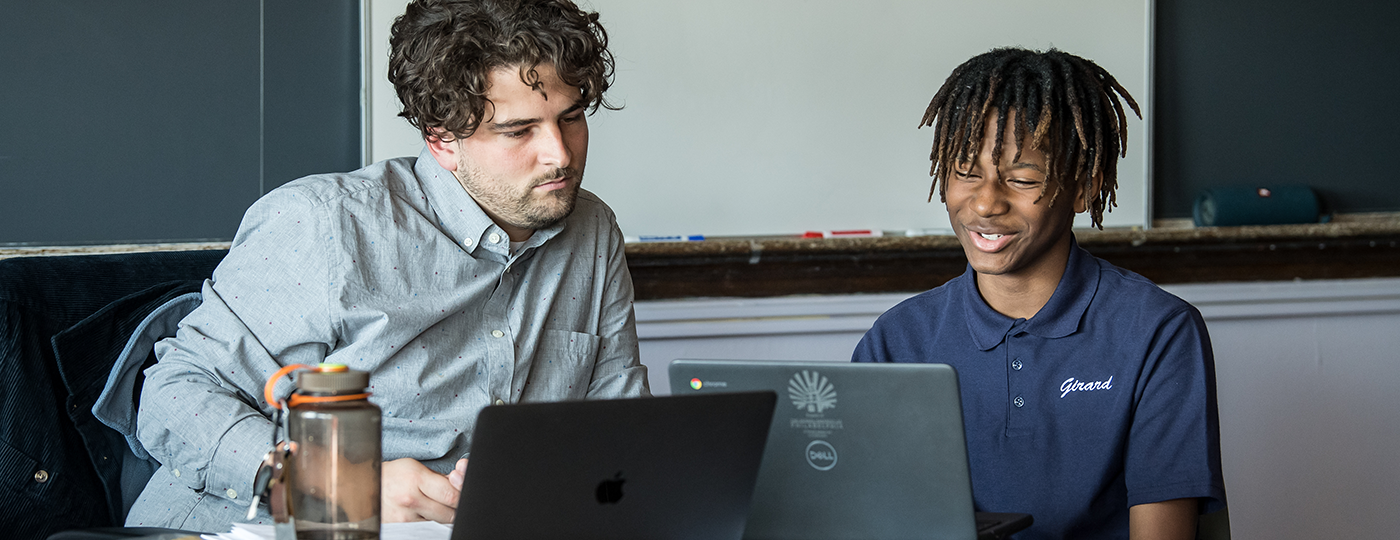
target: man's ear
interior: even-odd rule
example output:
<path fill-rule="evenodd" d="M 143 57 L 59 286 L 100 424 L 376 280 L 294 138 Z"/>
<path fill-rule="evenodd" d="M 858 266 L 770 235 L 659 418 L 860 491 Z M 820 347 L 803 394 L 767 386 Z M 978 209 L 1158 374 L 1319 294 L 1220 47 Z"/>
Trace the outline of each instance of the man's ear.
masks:
<path fill-rule="evenodd" d="M 444 169 L 455 172 L 458 166 L 459 139 L 440 128 L 430 128 L 431 134 L 425 137 L 426 146 L 439 164 Z"/>
<path fill-rule="evenodd" d="M 1103 179 L 1102 173 L 1096 173 L 1093 178 L 1086 193 L 1082 184 L 1076 183 L 1075 187 L 1076 191 L 1074 195 L 1074 213 L 1080 213 L 1086 212 L 1089 208 L 1090 203 L 1099 197 Z"/>

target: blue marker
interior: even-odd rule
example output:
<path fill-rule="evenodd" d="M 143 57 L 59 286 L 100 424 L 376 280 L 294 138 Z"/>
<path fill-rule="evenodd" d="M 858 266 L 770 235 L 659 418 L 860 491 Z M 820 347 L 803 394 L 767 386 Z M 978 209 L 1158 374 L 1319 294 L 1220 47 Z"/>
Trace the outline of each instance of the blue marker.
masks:
<path fill-rule="evenodd" d="M 671 235 L 669 236 L 642 236 L 638 238 L 638 241 L 643 242 L 676 242 L 699 241 L 705 240 L 704 235 Z"/>

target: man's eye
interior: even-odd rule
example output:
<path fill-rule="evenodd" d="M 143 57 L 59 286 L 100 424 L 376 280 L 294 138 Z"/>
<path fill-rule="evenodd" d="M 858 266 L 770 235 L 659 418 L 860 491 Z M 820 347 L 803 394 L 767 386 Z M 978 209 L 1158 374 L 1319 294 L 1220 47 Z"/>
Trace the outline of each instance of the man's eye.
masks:
<path fill-rule="evenodd" d="M 561 122 L 568 124 L 572 124 L 578 122 L 583 117 L 580 115 L 574 115 L 572 116 L 564 117 Z"/>
<path fill-rule="evenodd" d="M 518 139 L 524 137 L 528 132 L 528 130 L 520 130 L 516 131 L 505 132 L 501 134 L 507 138 Z"/>

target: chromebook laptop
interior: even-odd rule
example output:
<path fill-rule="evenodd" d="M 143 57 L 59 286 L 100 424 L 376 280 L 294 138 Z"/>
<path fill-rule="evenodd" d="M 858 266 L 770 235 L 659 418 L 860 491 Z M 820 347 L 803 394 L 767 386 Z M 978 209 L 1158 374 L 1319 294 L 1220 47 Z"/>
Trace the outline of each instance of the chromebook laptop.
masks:
<path fill-rule="evenodd" d="M 951 366 L 940 364 L 863 364 L 832 362 L 790 362 L 681 359 L 668 366 L 672 395 L 718 395 L 723 392 L 773 390 L 779 396 L 744 538 L 749 540 L 922 539 L 970 540 L 1003 538 L 1032 524 L 1028 514 L 974 513 L 962 412 L 956 374 Z"/>
<path fill-rule="evenodd" d="M 776 399 L 772 391 L 746 393 L 488 406 L 479 415 L 455 521 L 451 540 L 486 539 L 739 539 L 742 535 Z"/>

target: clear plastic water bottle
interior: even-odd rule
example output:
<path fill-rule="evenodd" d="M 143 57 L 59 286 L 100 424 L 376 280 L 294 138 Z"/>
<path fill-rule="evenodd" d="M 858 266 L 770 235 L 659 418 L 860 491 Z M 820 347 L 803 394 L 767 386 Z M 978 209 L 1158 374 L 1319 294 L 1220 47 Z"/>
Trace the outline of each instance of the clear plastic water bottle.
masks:
<path fill-rule="evenodd" d="M 297 372 L 295 393 L 288 402 L 287 437 L 293 444 L 288 471 L 287 509 L 293 521 L 297 538 L 303 540 L 355 540 L 379 537 L 380 523 L 381 439 L 381 409 L 368 400 L 368 372 L 348 369 L 345 365 L 322 363 L 317 368 Z"/>

